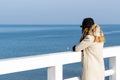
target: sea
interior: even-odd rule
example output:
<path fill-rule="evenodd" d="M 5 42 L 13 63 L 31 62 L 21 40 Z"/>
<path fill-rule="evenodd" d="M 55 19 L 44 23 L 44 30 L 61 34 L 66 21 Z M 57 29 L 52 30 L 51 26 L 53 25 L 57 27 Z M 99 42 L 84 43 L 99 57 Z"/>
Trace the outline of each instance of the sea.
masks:
<path fill-rule="evenodd" d="M 0 60 L 3 59 L 19 57 L 37 55 L 49 54 L 53 53 L 60 52 L 72 51 L 72 47 L 76 44 L 78 44 L 81 36 L 81 30 L 80 25 L 0 25 Z M 38 69 L 20 72 L 12 73 L 10 74 L 0 75 L 0 80 L 47 80 L 47 69 L 45 68 L 41 69 Z M 120 25 L 116 24 L 107 24 L 103 25 L 100 25 L 100 26 L 104 32 L 106 40 L 104 46 L 105 47 L 120 46 Z M 75 63 L 71 64 L 68 64 L 63 66 L 63 75 L 64 79 L 72 77 L 80 76 L 82 71 L 81 68 L 81 63 Z M 104 59 L 105 67 L 106 70 L 109 69 L 109 62 L 108 64 L 109 59 Z M 105 80 L 109 80 L 107 76 Z"/>

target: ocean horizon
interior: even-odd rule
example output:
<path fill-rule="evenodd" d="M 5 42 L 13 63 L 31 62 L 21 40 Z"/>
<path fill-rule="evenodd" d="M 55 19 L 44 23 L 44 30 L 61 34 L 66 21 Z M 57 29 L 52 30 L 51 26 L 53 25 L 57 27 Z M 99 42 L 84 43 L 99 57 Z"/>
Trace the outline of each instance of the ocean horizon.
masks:
<path fill-rule="evenodd" d="M 0 59 L 4 59 L 11 58 L 27 56 L 38 55 L 54 53 L 59 52 L 72 51 L 72 49 L 73 45 L 78 44 L 81 36 L 81 30 L 80 25 L 0 25 Z M 47 79 L 46 75 L 47 75 L 46 71 L 46 67 L 45 69 L 40 69 L 27 71 L 15 73 L 3 75 L 0 75 L 0 80 L 34 80 L 45 80 Z M 118 24 L 109 24 L 105 25 L 100 25 L 100 26 L 104 32 L 106 39 L 104 47 L 120 46 L 120 36 L 119 38 L 120 32 L 120 25 Z M 81 63 L 74 63 L 76 64 L 64 65 L 64 78 L 67 78 L 75 76 L 79 76 L 81 72 Z M 105 63 L 106 67 L 104 68 L 108 69 L 109 68 L 108 63 L 108 59 L 105 59 Z M 73 68 L 73 66 L 76 66 L 76 69 Z M 108 80 L 108 78 L 105 79 Z"/>

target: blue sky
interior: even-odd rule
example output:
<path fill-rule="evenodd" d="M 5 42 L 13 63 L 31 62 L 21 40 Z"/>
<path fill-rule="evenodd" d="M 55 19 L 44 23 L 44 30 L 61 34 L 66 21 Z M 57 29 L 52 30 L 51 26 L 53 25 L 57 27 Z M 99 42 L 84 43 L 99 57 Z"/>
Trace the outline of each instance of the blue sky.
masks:
<path fill-rule="evenodd" d="M 96 23 L 103 24 L 120 24 L 120 0 L 0 0 L 0 24 L 81 24 L 82 20 L 86 17 L 92 17 L 94 18 Z"/>

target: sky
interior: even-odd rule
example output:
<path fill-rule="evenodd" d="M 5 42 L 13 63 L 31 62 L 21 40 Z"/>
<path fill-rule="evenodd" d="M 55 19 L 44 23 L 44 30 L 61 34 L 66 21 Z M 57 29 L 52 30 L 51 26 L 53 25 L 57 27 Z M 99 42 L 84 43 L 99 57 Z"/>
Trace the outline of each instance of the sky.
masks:
<path fill-rule="evenodd" d="M 0 24 L 81 24 L 83 19 L 87 17 L 92 17 L 95 21 L 96 23 L 103 24 L 120 24 L 120 0 L 0 0 Z"/>

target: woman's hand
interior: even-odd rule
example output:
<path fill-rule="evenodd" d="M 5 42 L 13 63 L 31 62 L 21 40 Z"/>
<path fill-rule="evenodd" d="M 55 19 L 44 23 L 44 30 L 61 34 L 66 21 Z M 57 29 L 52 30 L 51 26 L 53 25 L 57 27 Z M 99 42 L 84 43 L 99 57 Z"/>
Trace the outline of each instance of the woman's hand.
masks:
<path fill-rule="evenodd" d="M 75 49 L 76 45 L 75 44 L 72 48 L 73 51 L 75 51 Z"/>

